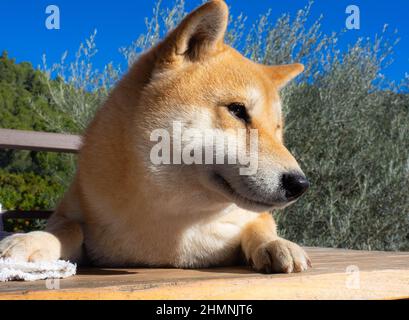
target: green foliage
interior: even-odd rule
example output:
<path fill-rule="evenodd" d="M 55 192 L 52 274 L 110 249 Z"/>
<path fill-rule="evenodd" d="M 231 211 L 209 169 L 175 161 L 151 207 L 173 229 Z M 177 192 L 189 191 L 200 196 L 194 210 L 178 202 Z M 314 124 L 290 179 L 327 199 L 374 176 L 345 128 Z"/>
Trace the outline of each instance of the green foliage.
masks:
<path fill-rule="evenodd" d="M 10 173 L 4 170 L 0 169 L 0 198 L 4 207 L 10 210 L 31 210 L 50 209 L 54 208 L 58 199 L 64 191 L 64 185 L 56 181 L 51 177 L 44 177 L 31 173 Z M 15 231 L 29 231 L 34 228 L 39 229 L 44 225 L 38 220 L 33 221 L 29 220 L 20 219 L 16 221 L 12 220 L 6 220 L 5 229 Z"/>
<path fill-rule="evenodd" d="M 41 72 L 32 68 L 31 64 L 24 62 L 17 65 L 13 60 L 8 58 L 6 52 L 4 52 L 0 59 L 0 127 L 26 130 L 49 131 L 48 124 L 33 109 L 34 107 L 39 109 L 53 117 L 59 116 L 59 111 L 55 108 L 48 90 L 45 75 Z M 67 126 L 75 126 L 70 118 L 66 116 L 65 120 Z"/>
<path fill-rule="evenodd" d="M 74 169 L 74 160 L 72 156 L 54 153 L 20 151 L 12 150 L 0 150 L 0 203 L 7 209 L 14 209 L 29 210 L 53 208 L 57 199 L 61 196 L 69 182 Z M 36 112 L 35 108 L 40 109 L 51 118 L 62 118 L 66 126 L 74 128 L 74 122 L 68 117 L 58 111 L 53 103 L 48 90 L 45 76 L 42 72 L 34 70 L 29 63 L 23 63 L 17 64 L 7 57 L 7 53 L 3 52 L 0 58 L 0 127 L 4 128 L 41 131 L 54 131 L 42 117 Z M 6 227 L 11 230 L 26 230 L 38 225 L 37 222 L 19 221 L 13 223 L 9 221 Z"/>
<path fill-rule="evenodd" d="M 93 67 L 92 60 L 98 51 L 95 43 L 96 31 L 83 43 L 81 43 L 75 55 L 75 59 L 69 63 L 66 60 L 68 53 L 63 54 L 59 63 L 54 63 L 51 67 L 47 67 L 46 56 L 43 56 L 43 68 L 45 83 L 47 87 L 52 103 L 58 111 L 57 116 L 44 111 L 44 109 L 33 106 L 36 111 L 47 123 L 49 127 L 59 132 L 70 133 L 81 133 L 87 126 L 93 117 L 97 109 L 103 102 L 107 96 L 110 89 L 118 79 L 121 72 L 119 65 L 116 69 L 112 63 L 108 63 L 101 71 Z M 67 123 L 67 119 L 72 120 Z"/>
<path fill-rule="evenodd" d="M 406 191 L 409 174 L 408 158 L 409 138 L 409 95 L 395 93 L 388 91 L 372 93 L 359 92 L 359 86 L 351 85 L 344 93 L 333 87 L 317 87 L 304 84 L 293 88 L 286 99 L 288 109 L 286 139 L 287 144 L 302 164 L 303 169 L 311 181 L 312 187 L 302 199 L 292 206 L 275 214 L 283 235 L 306 245 L 378 250 L 409 250 L 409 202 Z"/>
<path fill-rule="evenodd" d="M 27 210 L 52 209 L 55 205 L 59 194 L 64 191 L 64 186 L 50 177 L 44 177 L 31 173 L 10 173 L 0 168 L 0 198 L 4 207 L 8 209 L 19 210 Z"/>

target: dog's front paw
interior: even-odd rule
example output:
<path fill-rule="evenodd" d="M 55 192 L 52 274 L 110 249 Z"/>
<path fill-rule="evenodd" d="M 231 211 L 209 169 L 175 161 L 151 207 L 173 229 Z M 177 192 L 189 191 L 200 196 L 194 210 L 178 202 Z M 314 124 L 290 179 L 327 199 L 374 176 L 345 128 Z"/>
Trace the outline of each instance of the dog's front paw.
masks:
<path fill-rule="evenodd" d="M 254 269 L 259 272 L 270 273 L 286 273 L 306 271 L 311 266 L 311 262 L 308 256 L 302 248 L 293 242 L 280 238 L 273 241 L 260 245 L 251 256 L 251 263 Z"/>
<path fill-rule="evenodd" d="M 16 234 L 8 237 L 0 241 L 0 258 L 8 258 L 20 261 L 27 262 L 50 261 L 55 261 L 59 259 L 61 248 L 60 243 L 56 237 L 49 233 L 40 231 L 36 231 L 25 234 Z"/>

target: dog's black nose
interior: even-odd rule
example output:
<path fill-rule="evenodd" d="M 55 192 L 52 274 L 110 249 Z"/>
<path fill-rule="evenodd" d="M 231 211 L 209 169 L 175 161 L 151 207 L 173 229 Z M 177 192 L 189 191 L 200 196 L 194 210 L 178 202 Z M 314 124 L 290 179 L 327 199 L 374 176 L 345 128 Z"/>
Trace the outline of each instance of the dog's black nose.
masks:
<path fill-rule="evenodd" d="M 295 173 L 286 173 L 282 175 L 281 182 L 282 186 L 285 191 L 285 195 L 287 199 L 287 200 L 291 201 L 296 199 L 302 195 L 308 188 L 310 184 L 309 182 L 304 175 L 299 174 Z"/>

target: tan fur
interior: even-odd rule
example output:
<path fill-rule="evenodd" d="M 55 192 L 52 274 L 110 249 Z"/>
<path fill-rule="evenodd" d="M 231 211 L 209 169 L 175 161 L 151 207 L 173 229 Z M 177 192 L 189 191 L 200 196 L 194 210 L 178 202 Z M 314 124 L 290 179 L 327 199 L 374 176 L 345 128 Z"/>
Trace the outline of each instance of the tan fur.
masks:
<path fill-rule="evenodd" d="M 171 121 L 182 120 L 191 126 L 216 129 L 223 131 L 245 127 L 228 112 L 224 105 L 234 102 L 245 102 L 252 119 L 250 127 L 259 130 L 260 171 L 264 178 L 252 177 L 256 184 L 268 177 L 273 184 L 275 177 L 271 172 L 301 171 L 296 161 L 283 144 L 282 134 L 283 122 L 278 90 L 304 69 L 300 64 L 269 67 L 251 62 L 223 42 L 228 19 L 228 9 L 223 1 L 214 0 L 207 3 L 192 13 L 162 42 L 143 55 L 118 84 L 86 130 L 78 162 L 78 170 L 72 185 L 49 222 L 46 231 L 13 236 L 0 243 L 0 255 L 28 260 L 53 260 L 59 258 L 77 260 L 86 255 L 94 264 L 119 266 L 137 265 L 187 267 L 202 267 L 240 263 L 243 255 L 259 271 L 274 272 L 289 272 L 306 270 L 309 260 L 300 247 L 277 236 L 274 220 L 269 213 L 259 214 L 260 208 L 252 210 L 239 208 L 229 197 L 213 188 L 207 171 L 201 167 L 154 167 L 149 159 L 149 152 L 153 144 L 149 139 L 152 130 L 169 127 Z M 233 186 L 242 187 L 242 179 L 232 176 Z"/>

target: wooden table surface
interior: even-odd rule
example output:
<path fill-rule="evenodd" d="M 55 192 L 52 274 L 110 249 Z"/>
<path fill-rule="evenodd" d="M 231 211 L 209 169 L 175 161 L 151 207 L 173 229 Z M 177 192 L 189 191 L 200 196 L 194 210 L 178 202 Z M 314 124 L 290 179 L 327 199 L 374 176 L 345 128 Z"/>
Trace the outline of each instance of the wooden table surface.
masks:
<path fill-rule="evenodd" d="M 221 268 L 193 270 L 136 268 L 132 269 L 84 268 L 78 270 L 78 275 L 66 279 L 28 282 L 12 282 L 0 283 L 0 299 L 396 299 L 409 298 L 409 252 L 376 252 L 319 248 L 306 248 L 313 262 L 313 268 L 306 272 L 297 274 L 283 274 L 265 275 L 256 273 L 245 267 Z"/>

